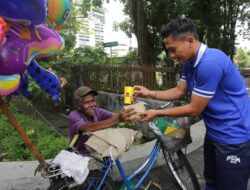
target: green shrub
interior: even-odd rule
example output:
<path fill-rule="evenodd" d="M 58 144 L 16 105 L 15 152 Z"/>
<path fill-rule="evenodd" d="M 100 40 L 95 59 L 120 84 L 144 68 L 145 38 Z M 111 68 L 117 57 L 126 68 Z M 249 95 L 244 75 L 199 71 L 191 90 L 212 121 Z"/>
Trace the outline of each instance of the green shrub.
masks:
<path fill-rule="evenodd" d="M 52 158 L 64 148 L 67 146 L 67 143 L 65 143 L 65 139 L 64 138 L 60 138 L 56 137 L 56 139 L 54 135 L 49 135 L 41 137 L 37 145 L 37 147 L 40 151 L 41 149 L 41 154 L 46 158 Z"/>
<path fill-rule="evenodd" d="M 54 132 L 48 125 L 41 121 L 33 119 L 26 115 L 19 113 L 14 110 L 12 110 L 17 120 L 26 133 L 29 137 L 32 142 L 37 148 L 41 153 L 44 159 L 48 159 L 52 158 L 62 149 L 66 149 L 68 144 L 68 140 L 64 137 L 60 137 L 56 136 Z M 5 115 L 0 111 L 0 148 L 8 155 L 4 158 L 6 161 L 23 160 L 35 160 L 29 148 L 25 144 L 23 140 L 18 133 L 14 128 L 8 121 Z"/>

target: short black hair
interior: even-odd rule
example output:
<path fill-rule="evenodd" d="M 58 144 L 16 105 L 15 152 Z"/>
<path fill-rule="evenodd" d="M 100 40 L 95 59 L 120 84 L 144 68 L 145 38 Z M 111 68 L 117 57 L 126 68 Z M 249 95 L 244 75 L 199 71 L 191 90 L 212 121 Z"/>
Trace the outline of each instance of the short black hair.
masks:
<path fill-rule="evenodd" d="M 174 19 L 173 19 L 167 24 L 162 28 L 161 35 L 162 39 L 163 39 L 170 36 L 171 35 L 175 38 L 181 38 L 183 34 L 188 33 L 189 33 L 193 34 L 194 38 L 198 40 L 198 37 L 196 29 L 191 19 L 182 17 L 178 17 Z"/>

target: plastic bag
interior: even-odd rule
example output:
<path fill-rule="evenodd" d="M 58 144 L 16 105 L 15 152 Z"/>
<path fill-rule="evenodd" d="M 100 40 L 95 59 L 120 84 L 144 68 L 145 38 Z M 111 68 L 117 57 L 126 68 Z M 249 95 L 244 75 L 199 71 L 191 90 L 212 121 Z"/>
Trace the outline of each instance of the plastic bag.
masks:
<path fill-rule="evenodd" d="M 174 118 L 164 117 L 157 117 L 154 122 L 150 122 L 149 125 L 152 130 L 159 138 L 162 144 L 166 149 L 166 150 L 170 152 L 174 152 L 186 146 L 192 142 L 191 140 L 190 131 L 190 125 L 189 121 L 187 117 L 180 117 L 173 119 Z"/>

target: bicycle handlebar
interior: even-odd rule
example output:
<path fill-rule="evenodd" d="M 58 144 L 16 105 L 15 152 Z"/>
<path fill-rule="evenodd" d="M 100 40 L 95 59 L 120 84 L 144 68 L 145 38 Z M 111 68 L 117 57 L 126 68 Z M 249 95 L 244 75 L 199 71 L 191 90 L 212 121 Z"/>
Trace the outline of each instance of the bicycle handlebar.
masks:
<path fill-rule="evenodd" d="M 173 105 L 175 103 L 173 102 L 166 102 L 165 104 L 161 104 L 161 105 L 155 108 L 156 109 L 164 109 Z M 136 101 L 139 103 L 143 103 L 145 107 L 147 107 L 151 109 L 152 109 L 152 105 L 151 107 L 150 104 L 147 103 L 147 102 L 139 100 L 140 101 Z"/>

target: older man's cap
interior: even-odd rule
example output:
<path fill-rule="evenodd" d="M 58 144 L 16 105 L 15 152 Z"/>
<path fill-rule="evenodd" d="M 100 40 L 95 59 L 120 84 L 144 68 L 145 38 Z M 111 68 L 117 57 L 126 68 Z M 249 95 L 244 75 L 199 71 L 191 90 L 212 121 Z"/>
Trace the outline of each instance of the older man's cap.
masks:
<path fill-rule="evenodd" d="M 97 94 L 98 96 L 98 92 L 86 86 L 82 86 L 78 88 L 74 93 L 74 97 L 80 97 L 85 96 L 89 94 L 92 94 L 96 96 Z"/>

